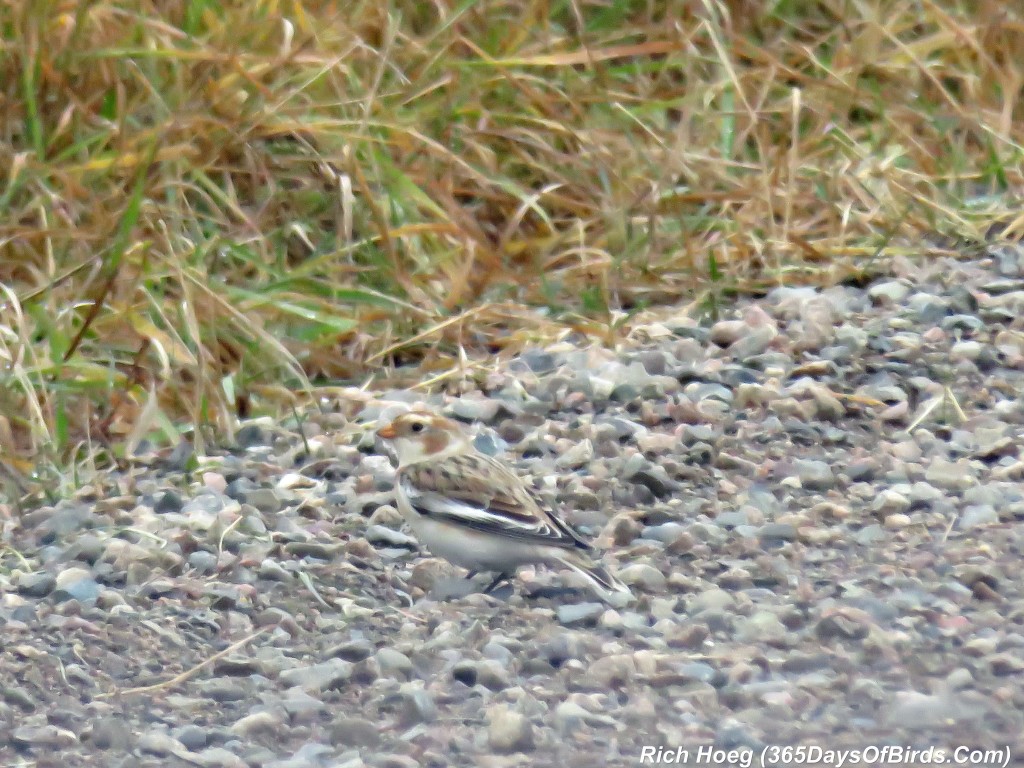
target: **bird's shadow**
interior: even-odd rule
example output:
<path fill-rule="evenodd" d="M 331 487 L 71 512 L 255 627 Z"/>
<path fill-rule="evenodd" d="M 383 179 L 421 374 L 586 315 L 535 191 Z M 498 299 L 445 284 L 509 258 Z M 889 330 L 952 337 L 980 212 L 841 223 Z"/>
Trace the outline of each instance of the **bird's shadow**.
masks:
<path fill-rule="evenodd" d="M 504 602 L 509 601 L 516 592 L 516 586 L 512 580 L 505 581 L 493 589 L 487 590 L 493 578 L 487 574 L 480 574 L 470 578 L 453 576 L 438 578 L 427 593 L 430 599 L 438 601 L 451 601 L 466 597 L 471 594 L 484 593 Z M 584 591 L 572 587 L 549 584 L 531 584 L 528 588 L 519 590 L 527 600 L 550 599 L 562 601 L 587 595 Z"/>

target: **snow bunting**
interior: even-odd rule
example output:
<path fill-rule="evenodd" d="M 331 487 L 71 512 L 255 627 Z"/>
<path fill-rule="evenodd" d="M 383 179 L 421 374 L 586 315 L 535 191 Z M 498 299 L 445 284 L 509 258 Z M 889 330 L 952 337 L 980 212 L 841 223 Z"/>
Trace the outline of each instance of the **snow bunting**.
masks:
<path fill-rule="evenodd" d="M 477 451 L 469 438 L 454 421 L 423 411 L 412 411 L 400 415 L 375 433 L 393 447 L 398 461 L 396 488 L 397 506 L 418 539 L 429 551 L 473 572 L 494 572 L 498 574 L 487 591 L 514 574 L 519 566 L 530 563 L 562 564 L 583 575 L 606 601 L 611 593 L 631 594 L 626 586 L 588 556 L 593 548 L 553 512 L 538 503 L 521 479 L 500 461 Z"/>

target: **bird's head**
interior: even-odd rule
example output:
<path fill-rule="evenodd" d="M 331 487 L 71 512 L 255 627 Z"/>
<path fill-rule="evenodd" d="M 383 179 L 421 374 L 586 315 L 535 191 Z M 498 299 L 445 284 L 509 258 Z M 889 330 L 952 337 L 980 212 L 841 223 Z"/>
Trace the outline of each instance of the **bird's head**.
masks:
<path fill-rule="evenodd" d="M 438 457 L 471 449 L 471 442 L 457 423 L 451 420 L 426 411 L 412 411 L 397 416 L 389 423 L 377 430 L 376 435 L 390 444 L 393 448 L 400 466 L 403 466 Z"/>

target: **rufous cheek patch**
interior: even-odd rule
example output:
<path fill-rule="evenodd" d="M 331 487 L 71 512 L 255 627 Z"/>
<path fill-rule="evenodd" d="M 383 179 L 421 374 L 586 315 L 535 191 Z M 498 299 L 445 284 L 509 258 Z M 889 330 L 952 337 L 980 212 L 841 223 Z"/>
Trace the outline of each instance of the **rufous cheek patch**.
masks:
<path fill-rule="evenodd" d="M 431 430 L 424 436 L 424 447 L 427 455 L 431 455 L 439 453 L 447 447 L 449 442 L 449 437 L 445 432 L 438 430 Z"/>

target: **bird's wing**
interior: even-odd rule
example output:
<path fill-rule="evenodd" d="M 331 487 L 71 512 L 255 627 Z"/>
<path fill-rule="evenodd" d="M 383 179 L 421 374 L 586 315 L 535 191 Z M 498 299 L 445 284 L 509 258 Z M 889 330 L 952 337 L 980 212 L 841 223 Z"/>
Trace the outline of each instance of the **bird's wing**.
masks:
<path fill-rule="evenodd" d="M 398 479 L 411 506 L 421 515 L 454 523 L 470 529 L 534 543 L 571 549 L 591 549 L 590 545 L 552 511 L 545 508 L 534 498 L 519 477 L 498 461 L 482 454 L 460 454 L 410 465 L 399 469 Z"/>

